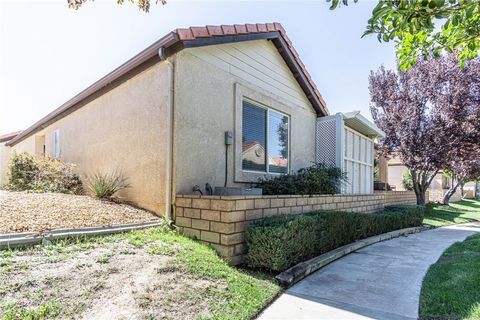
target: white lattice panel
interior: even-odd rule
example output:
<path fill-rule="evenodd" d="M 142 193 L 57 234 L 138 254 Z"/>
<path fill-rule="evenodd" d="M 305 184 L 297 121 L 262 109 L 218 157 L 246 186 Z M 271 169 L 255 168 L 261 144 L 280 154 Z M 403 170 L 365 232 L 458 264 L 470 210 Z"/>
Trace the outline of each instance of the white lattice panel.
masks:
<path fill-rule="evenodd" d="M 317 119 L 316 128 L 316 159 L 317 163 L 323 163 L 340 167 L 347 177 L 347 182 L 342 188 L 341 192 L 347 194 L 368 194 L 373 193 L 373 140 L 357 131 L 346 125 L 343 116 L 337 115 Z"/>
<path fill-rule="evenodd" d="M 336 141 L 336 119 L 332 117 L 332 119 L 317 121 L 316 128 L 316 159 L 317 163 L 323 163 L 329 165 L 336 165 L 336 154 L 337 150 Z"/>

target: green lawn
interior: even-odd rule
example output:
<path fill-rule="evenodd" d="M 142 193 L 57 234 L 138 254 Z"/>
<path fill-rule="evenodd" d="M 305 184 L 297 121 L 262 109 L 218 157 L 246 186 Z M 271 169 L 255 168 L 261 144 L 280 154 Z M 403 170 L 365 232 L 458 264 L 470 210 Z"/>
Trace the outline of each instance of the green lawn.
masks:
<path fill-rule="evenodd" d="M 474 221 L 480 221 L 480 200 L 467 199 L 458 202 L 452 203 L 447 206 L 438 204 L 428 204 L 426 214 L 424 220 L 424 224 L 430 225 L 436 227 L 454 224 L 464 223 Z"/>
<path fill-rule="evenodd" d="M 63 319 L 81 316 L 97 318 L 90 313 L 105 306 L 102 299 L 112 300 L 124 293 L 132 317 L 154 319 L 179 319 L 183 318 L 212 319 L 250 319 L 279 294 L 281 289 L 272 276 L 250 272 L 229 266 L 212 248 L 187 238 L 164 226 L 139 231 L 100 237 L 70 239 L 24 249 L 0 251 L 0 320 L 23 319 Z"/>
<path fill-rule="evenodd" d="M 420 319 L 480 319 L 480 235 L 475 235 L 468 238 L 463 242 L 456 243 L 446 250 L 436 264 L 431 266 L 423 282 L 420 299 Z"/>

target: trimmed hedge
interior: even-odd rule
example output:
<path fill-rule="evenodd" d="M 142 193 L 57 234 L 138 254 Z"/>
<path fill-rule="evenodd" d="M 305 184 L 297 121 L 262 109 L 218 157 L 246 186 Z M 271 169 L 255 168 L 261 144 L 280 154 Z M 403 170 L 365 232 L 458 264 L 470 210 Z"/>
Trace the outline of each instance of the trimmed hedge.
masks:
<path fill-rule="evenodd" d="M 273 177 L 260 178 L 256 186 L 257 188 L 261 188 L 264 195 L 294 195 L 333 194 L 338 193 L 340 187 L 347 182 L 347 178 L 346 174 L 342 172 L 340 168 L 319 163 L 306 168 L 302 168 L 295 173 L 285 174 Z"/>
<path fill-rule="evenodd" d="M 298 263 L 327 252 L 343 245 L 351 243 L 357 240 L 403 228 L 418 226 L 422 224 L 425 208 L 420 206 L 392 206 L 379 213 L 365 214 L 345 212 L 320 211 L 299 215 L 283 215 L 260 220 L 247 226 L 245 232 L 245 236 L 248 249 L 246 256 L 246 261 L 249 267 L 264 269 L 276 272 L 282 271 Z"/>

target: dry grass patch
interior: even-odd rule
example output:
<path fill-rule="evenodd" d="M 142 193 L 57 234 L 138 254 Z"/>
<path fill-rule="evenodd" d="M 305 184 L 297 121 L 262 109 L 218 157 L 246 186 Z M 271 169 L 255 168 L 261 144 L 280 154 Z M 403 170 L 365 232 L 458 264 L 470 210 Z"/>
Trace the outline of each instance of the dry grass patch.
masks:
<path fill-rule="evenodd" d="M 148 211 L 137 208 L 124 204 L 119 204 L 93 198 L 88 196 L 74 195 L 55 193 L 44 193 L 12 192 L 0 190 L 0 215 L 2 222 L 0 225 L 0 233 L 7 233 L 33 231 L 39 231 L 60 228 L 71 228 L 101 226 L 106 226 L 117 224 L 136 223 L 158 219 L 158 217 Z"/>
<path fill-rule="evenodd" d="M 24 319 L 29 317 L 33 319 L 183 319 L 249 319 L 277 295 L 280 289 L 271 279 L 259 274 L 248 273 L 228 266 L 211 248 L 184 237 L 164 226 L 102 237 L 66 240 L 22 250 L 0 251 L 0 319 Z"/>

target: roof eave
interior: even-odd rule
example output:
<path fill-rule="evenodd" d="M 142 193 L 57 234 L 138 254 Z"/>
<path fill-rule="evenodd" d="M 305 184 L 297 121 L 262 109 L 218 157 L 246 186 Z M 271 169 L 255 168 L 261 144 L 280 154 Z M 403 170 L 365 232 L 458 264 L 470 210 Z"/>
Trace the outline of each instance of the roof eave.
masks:
<path fill-rule="evenodd" d="M 90 86 L 38 121 L 11 140 L 5 145 L 12 146 L 20 142 L 35 133 L 50 125 L 51 121 L 58 117 L 71 108 L 93 94 L 106 87 L 117 79 L 125 75 L 132 70 L 138 67 L 150 59 L 158 55 L 160 48 L 169 48 L 175 45 L 179 41 L 177 35 L 173 32 L 171 32 L 165 36 L 108 74 Z M 166 53 L 170 55 L 175 52 L 171 51 Z"/>
<path fill-rule="evenodd" d="M 350 120 L 354 119 L 360 122 L 361 124 L 369 129 L 369 132 L 360 132 L 362 133 L 369 136 L 374 136 L 379 138 L 383 138 L 385 137 L 385 133 L 380 129 L 372 122 L 366 118 L 362 115 L 361 115 L 359 111 L 353 111 L 355 112 L 351 112 L 343 114 L 343 116 L 346 122 Z"/>
<path fill-rule="evenodd" d="M 282 57 L 299 83 L 307 98 L 319 116 L 328 116 L 329 114 L 326 104 L 321 97 L 316 92 L 309 81 L 309 77 L 303 70 L 295 58 L 294 54 L 286 42 L 280 31 L 274 31 L 240 34 L 225 36 L 198 38 L 191 40 L 186 39 L 181 40 L 176 32 L 171 32 L 96 82 L 38 121 L 11 140 L 6 143 L 7 146 L 12 146 L 22 141 L 33 134 L 43 129 L 59 119 L 73 112 L 79 108 L 85 100 L 101 90 L 106 88 L 119 79 L 127 75 L 135 69 L 140 67 L 156 57 L 160 60 L 159 53 L 160 48 L 163 48 L 162 57 L 163 59 L 176 53 L 184 48 L 253 40 L 264 39 L 271 40 L 274 44 Z"/>

